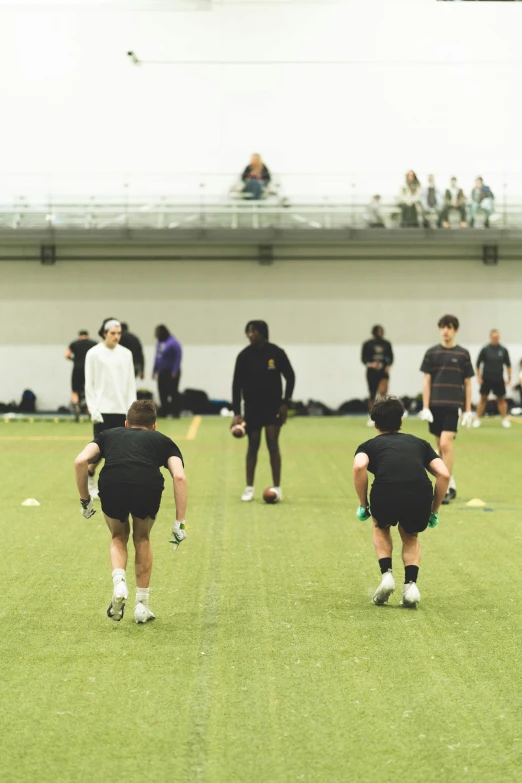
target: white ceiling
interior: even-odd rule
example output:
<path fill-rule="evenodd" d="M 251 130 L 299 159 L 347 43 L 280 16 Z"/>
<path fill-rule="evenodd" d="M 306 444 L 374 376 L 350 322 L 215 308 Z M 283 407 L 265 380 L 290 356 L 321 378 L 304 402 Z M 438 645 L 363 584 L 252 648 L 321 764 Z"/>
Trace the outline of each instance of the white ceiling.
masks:
<path fill-rule="evenodd" d="M 104 10 L 113 11 L 118 10 L 141 11 L 163 11 L 174 12 L 209 11 L 212 7 L 212 0 L 16 0 L 0 0 L 0 9 L 19 10 L 34 9 L 51 10 L 55 9 L 64 10 L 90 10 L 97 11 Z"/>

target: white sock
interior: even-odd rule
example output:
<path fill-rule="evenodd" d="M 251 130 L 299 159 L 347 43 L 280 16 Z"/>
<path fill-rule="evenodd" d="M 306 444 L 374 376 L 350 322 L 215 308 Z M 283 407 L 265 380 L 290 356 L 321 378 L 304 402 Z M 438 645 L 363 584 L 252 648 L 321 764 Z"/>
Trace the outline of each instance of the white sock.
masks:
<path fill-rule="evenodd" d="M 112 574 L 113 584 L 115 585 L 119 583 L 121 581 L 125 581 L 126 579 L 126 573 L 124 569 L 119 568 L 112 570 Z"/>
<path fill-rule="evenodd" d="M 245 489 L 246 490 L 254 490 L 254 486 L 248 485 L 247 485 Z"/>
<path fill-rule="evenodd" d="M 456 483 L 454 478 L 452 474 L 450 477 L 449 485 L 449 489 L 452 489 L 456 491 Z"/>
<path fill-rule="evenodd" d="M 149 592 L 150 588 L 141 588 L 137 587 L 136 592 L 136 605 L 141 602 L 144 606 L 148 607 L 149 596 Z"/>

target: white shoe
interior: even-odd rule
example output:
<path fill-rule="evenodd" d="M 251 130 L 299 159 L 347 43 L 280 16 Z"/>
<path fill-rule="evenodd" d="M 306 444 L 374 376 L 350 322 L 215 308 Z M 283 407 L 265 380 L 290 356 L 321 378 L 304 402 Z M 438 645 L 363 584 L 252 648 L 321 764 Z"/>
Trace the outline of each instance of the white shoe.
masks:
<path fill-rule="evenodd" d="M 400 606 L 411 608 L 415 608 L 420 601 L 420 593 L 417 586 L 415 582 L 410 582 L 403 585 L 402 594 L 402 599 L 400 602 Z"/>
<path fill-rule="evenodd" d="M 128 588 L 125 580 L 123 579 L 114 586 L 112 599 L 107 611 L 107 614 L 109 618 L 116 621 L 120 621 L 123 617 L 126 601 L 128 598 Z"/>
<path fill-rule="evenodd" d="M 136 623 L 145 623 L 155 619 L 155 616 L 150 609 L 141 602 L 136 604 L 134 611 L 134 618 Z"/>
<path fill-rule="evenodd" d="M 511 422 L 506 418 L 502 419 L 502 426 L 505 428 L 511 428 L 512 426 Z"/>
<path fill-rule="evenodd" d="M 280 502 L 283 500 L 283 496 L 282 489 L 279 487 L 273 487 L 270 489 L 276 493 L 276 498 L 275 502 Z"/>
<path fill-rule="evenodd" d="M 95 499 L 99 497 L 98 488 L 96 480 L 94 476 L 89 475 L 88 480 L 88 491 L 91 498 Z"/>
<path fill-rule="evenodd" d="M 254 496 L 254 487 L 248 486 L 247 486 L 244 491 L 241 497 L 241 501 L 249 502 L 253 500 Z"/>
<path fill-rule="evenodd" d="M 367 428 L 368 427 L 374 427 L 374 422 L 369 416 L 366 423 Z"/>
<path fill-rule="evenodd" d="M 479 428 L 481 425 L 481 420 L 480 418 L 476 418 L 473 420 L 472 427 L 475 428 Z"/>
<path fill-rule="evenodd" d="M 390 570 L 383 574 L 382 580 L 373 597 L 373 602 L 378 605 L 381 605 L 387 602 L 390 596 L 395 591 L 395 582 L 392 571 Z"/>

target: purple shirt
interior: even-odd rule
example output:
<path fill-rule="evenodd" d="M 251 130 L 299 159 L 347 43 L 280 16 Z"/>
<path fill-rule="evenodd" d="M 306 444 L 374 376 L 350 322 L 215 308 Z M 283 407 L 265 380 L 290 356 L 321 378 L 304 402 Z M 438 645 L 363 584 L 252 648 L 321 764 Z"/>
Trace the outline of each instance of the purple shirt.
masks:
<path fill-rule="evenodd" d="M 164 371 L 168 371 L 172 373 L 179 373 L 182 355 L 182 349 L 180 344 L 172 334 L 166 341 L 162 342 L 158 341 L 156 345 L 156 354 L 154 366 L 154 374 L 159 373 Z"/>

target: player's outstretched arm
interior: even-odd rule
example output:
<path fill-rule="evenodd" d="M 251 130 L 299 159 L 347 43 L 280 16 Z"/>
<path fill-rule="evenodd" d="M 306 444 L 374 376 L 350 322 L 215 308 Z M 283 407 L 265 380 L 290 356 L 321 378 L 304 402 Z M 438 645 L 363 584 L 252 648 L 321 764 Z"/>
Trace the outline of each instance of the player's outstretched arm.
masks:
<path fill-rule="evenodd" d="M 180 522 L 184 522 L 186 517 L 187 501 L 188 496 L 187 487 L 187 482 L 182 461 L 178 456 L 171 456 L 168 460 L 167 465 L 173 479 L 174 497 L 176 508 L 176 520 Z"/>
<path fill-rule="evenodd" d="M 100 460 L 101 454 L 99 446 L 94 443 L 89 443 L 77 457 L 74 462 L 76 479 L 77 486 L 79 493 L 82 506 L 82 513 L 85 518 L 89 518 L 95 513 L 92 506 L 92 501 L 88 489 L 88 464 L 95 464 Z"/>
<path fill-rule="evenodd" d="M 367 454 L 361 453 L 355 455 L 353 470 L 353 476 L 355 489 L 359 500 L 360 506 L 367 508 L 369 504 L 368 501 L 368 470 L 369 458 Z"/>
<path fill-rule="evenodd" d="M 434 490 L 434 496 L 432 504 L 432 512 L 437 514 L 443 499 L 445 496 L 449 485 L 450 475 L 448 470 L 441 458 L 436 458 L 429 463 L 428 470 L 436 479 Z"/>

